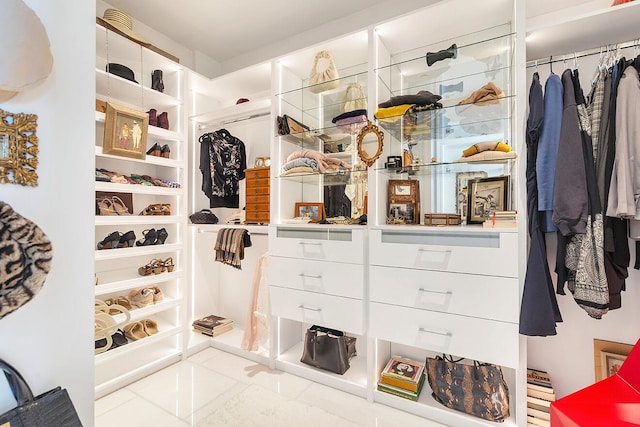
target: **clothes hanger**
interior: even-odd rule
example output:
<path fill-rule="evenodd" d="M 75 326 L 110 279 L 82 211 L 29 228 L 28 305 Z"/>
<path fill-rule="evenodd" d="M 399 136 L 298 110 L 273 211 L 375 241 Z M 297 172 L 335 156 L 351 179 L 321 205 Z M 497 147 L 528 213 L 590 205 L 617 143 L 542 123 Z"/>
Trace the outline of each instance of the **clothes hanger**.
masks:
<path fill-rule="evenodd" d="M 553 68 L 552 63 L 553 65 L 553 58 L 551 55 L 549 58 L 549 62 L 550 74 L 553 74 Z"/>

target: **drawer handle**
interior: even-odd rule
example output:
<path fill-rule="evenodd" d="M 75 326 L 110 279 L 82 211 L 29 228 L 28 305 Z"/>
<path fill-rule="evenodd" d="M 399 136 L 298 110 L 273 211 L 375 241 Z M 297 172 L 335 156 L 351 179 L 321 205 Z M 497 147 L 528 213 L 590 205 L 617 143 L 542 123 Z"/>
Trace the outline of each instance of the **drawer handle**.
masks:
<path fill-rule="evenodd" d="M 423 288 L 419 288 L 418 291 L 422 292 L 439 294 L 448 295 L 452 295 L 452 291 L 441 291 L 431 290 Z"/>
<path fill-rule="evenodd" d="M 303 305 L 299 305 L 298 308 L 305 310 L 313 311 L 318 312 L 320 312 L 322 308 L 310 307 Z"/>
<path fill-rule="evenodd" d="M 310 278 L 318 279 L 321 279 L 322 277 L 322 275 L 315 275 L 302 273 L 298 275 L 301 277 Z"/>
<path fill-rule="evenodd" d="M 322 243 L 308 242 L 299 242 L 300 245 L 307 245 L 320 246 L 321 244 Z"/>
<path fill-rule="evenodd" d="M 450 253 L 453 251 L 450 249 L 443 250 L 429 249 L 423 248 L 419 248 L 418 251 L 422 252 L 426 252 L 445 253 Z"/>
<path fill-rule="evenodd" d="M 452 335 L 452 333 L 448 332 L 440 332 L 436 331 L 428 330 L 422 327 L 421 327 L 417 330 L 420 332 L 433 334 L 449 337 L 453 336 Z"/>

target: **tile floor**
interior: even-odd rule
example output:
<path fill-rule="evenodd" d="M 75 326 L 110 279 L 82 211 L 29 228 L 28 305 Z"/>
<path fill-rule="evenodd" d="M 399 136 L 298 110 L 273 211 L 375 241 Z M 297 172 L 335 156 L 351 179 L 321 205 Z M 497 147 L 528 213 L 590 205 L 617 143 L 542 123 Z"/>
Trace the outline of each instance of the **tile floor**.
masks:
<path fill-rule="evenodd" d="M 185 360 L 162 370 L 96 401 L 95 406 L 95 427 L 180 427 L 191 426 L 294 427 L 352 427 L 359 426 L 382 427 L 445 427 L 440 424 L 376 403 L 372 404 L 362 398 L 327 387 L 287 373 L 271 370 L 266 366 L 215 349 L 209 348 Z"/>

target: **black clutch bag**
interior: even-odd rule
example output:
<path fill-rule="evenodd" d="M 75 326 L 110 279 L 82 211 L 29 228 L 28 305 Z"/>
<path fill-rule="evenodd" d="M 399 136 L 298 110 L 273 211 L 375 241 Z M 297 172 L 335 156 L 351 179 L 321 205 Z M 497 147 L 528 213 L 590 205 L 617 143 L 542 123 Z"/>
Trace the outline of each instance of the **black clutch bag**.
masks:
<path fill-rule="evenodd" d="M 189 217 L 190 221 L 194 224 L 217 224 L 219 220 L 215 214 L 208 209 L 203 209 L 198 212 L 193 213 Z"/>
<path fill-rule="evenodd" d="M 279 135 L 297 134 L 307 132 L 311 129 L 309 127 L 301 123 L 289 116 L 285 114 L 285 115 L 277 117 L 277 130 Z"/>
<path fill-rule="evenodd" d="M 40 427 L 45 426 L 68 427 L 83 427 L 81 422 L 66 390 L 58 387 L 35 397 L 27 383 L 18 371 L 0 358 L 0 367 L 4 372 L 12 393 L 16 400 L 18 406 L 0 415 L 0 426 L 23 427 Z"/>
<path fill-rule="evenodd" d="M 350 368 L 349 359 L 356 355 L 356 338 L 347 336 L 341 331 L 331 329 L 320 326 L 314 325 L 306 331 L 302 358 L 301 362 L 315 367 L 333 372 L 342 375 Z"/>
<path fill-rule="evenodd" d="M 460 363 L 460 360 L 455 361 L 450 357 L 426 358 L 427 379 L 432 390 L 432 395 L 436 401 L 449 408 L 491 421 L 502 422 L 509 417 L 509 392 L 500 367 L 492 364 L 479 363 L 475 361 L 473 365 Z"/>

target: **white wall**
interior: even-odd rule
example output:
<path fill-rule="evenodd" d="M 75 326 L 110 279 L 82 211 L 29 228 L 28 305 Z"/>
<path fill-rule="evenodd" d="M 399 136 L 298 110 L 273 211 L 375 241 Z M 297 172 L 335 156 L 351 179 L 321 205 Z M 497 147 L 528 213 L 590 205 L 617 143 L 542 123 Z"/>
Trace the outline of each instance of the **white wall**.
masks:
<path fill-rule="evenodd" d="M 563 322 L 558 324 L 556 337 L 528 337 L 528 366 L 548 371 L 559 398 L 592 384 L 595 380 L 593 340 L 595 338 L 631 344 L 635 344 L 640 337 L 640 272 L 629 267 L 629 277 L 626 282 L 627 291 L 622 293 L 622 308 L 606 313 L 601 320 L 592 319 L 577 305 L 568 289 L 565 296 L 557 295 Z M 596 70 L 598 55 L 579 59 L 579 73 L 583 92 L 587 95 L 591 88 L 591 80 Z M 554 234 L 547 234 L 548 259 L 555 285 L 556 277 L 554 272 L 556 239 Z M 566 65 L 561 62 L 552 64 L 554 72 L 560 76 L 567 67 L 573 67 L 573 59 L 567 61 Z M 549 66 L 545 65 L 538 68 L 543 89 L 549 73 Z M 527 91 L 531 83 L 531 76 L 535 69 L 530 67 L 527 71 Z M 635 245 L 631 240 L 631 265 L 635 259 Z M 626 57 L 634 57 L 635 53 L 628 51 Z"/>
<path fill-rule="evenodd" d="M 39 185 L 33 188 L 10 184 L 0 184 L 0 200 L 8 203 L 19 213 L 37 223 L 51 239 L 53 246 L 53 264 L 42 291 L 29 303 L 0 320 L 0 356 L 18 369 L 30 384 L 35 395 L 59 385 L 67 388 L 85 425 L 93 425 L 93 381 L 94 375 L 93 344 L 93 293 L 94 245 L 93 237 L 94 205 L 93 182 L 95 118 L 94 112 L 95 74 L 95 6 L 94 2 L 67 0 L 24 0 L 41 19 L 48 34 L 54 59 L 53 71 L 45 83 L 0 105 L 4 110 L 37 114 L 39 144 Z M 14 405 L 5 384 L 0 382 L 0 411 Z M 11 34 L 4 42 L 11 43 Z"/>

